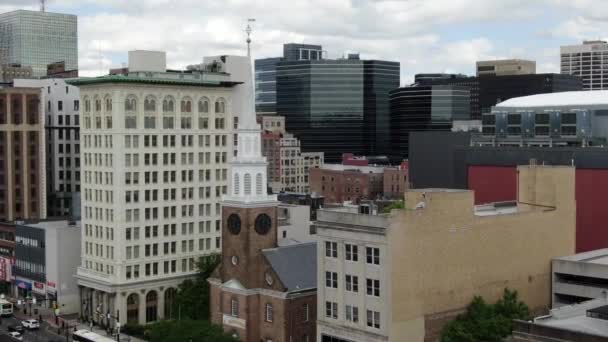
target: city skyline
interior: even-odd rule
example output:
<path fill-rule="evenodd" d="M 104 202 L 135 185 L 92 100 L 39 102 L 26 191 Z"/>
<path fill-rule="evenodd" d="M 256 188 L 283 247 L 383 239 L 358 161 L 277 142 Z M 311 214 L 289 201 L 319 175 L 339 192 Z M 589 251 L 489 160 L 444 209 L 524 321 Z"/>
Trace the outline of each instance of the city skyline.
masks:
<path fill-rule="evenodd" d="M 402 84 L 412 83 L 414 73 L 429 72 L 455 72 L 474 74 L 476 60 L 504 58 L 525 58 L 537 61 L 537 72 L 559 72 L 559 46 L 579 43 L 585 39 L 603 39 L 602 33 L 608 28 L 608 19 L 600 15 L 603 6 L 608 11 L 608 4 L 594 4 L 589 0 L 570 1 L 554 0 L 542 0 L 529 4 L 524 1 L 494 1 L 480 4 L 470 0 L 446 1 L 379 1 L 363 0 L 303 1 L 287 4 L 273 0 L 250 2 L 238 0 L 200 5 L 199 1 L 185 0 L 173 4 L 163 0 L 151 0 L 130 4 L 115 0 L 94 1 L 52 0 L 47 2 L 47 11 L 79 15 L 79 67 L 83 76 L 104 75 L 110 67 L 118 67 L 127 60 L 125 51 L 136 49 L 168 50 L 169 68 L 184 68 L 187 64 L 200 63 L 203 55 L 226 54 L 245 54 L 244 33 L 247 18 L 256 17 L 253 36 L 253 52 L 256 59 L 280 55 L 282 44 L 289 42 L 319 44 L 324 46 L 329 58 L 337 58 L 349 52 L 358 52 L 366 59 L 379 59 L 399 61 L 402 66 Z M 37 0 L 6 0 L 0 7 L 0 13 L 21 8 L 38 10 L 39 5 Z"/>

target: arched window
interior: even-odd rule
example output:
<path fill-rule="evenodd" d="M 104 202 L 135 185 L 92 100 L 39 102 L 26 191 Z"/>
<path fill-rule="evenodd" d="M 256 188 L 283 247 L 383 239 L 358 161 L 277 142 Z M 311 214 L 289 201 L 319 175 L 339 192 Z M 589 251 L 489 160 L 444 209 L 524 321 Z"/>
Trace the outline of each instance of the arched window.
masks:
<path fill-rule="evenodd" d="M 203 98 L 199 100 L 198 105 L 198 112 L 202 114 L 207 114 L 209 111 L 209 101 L 207 98 Z"/>
<path fill-rule="evenodd" d="M 106 95 L 105 98 L 105 112 L 107 113 L 111 113 L 112 111 L 112 97 L 111 99 L 110 95 Z"/>
<path fill-rule="evenodd" d="M 144 128 L 147 129 L 155 129 L 156 127 L 156 101 L 154 97 L 152 96 L 148 96 L 144 101 Z"/>
<path fill-rule="evenodd" d="M 173 115 L 174 115 L 174 103 L 175 103 L 173 98 L 169 96 L 167 96 L 163 101 L 163 128 L 166 129 L 173 129 L 175 126 L 175 122 L 174 124 L 175 119 Z"/>
<path fill-rule="evenodd" d="M 261 173 L 257 173 L 256 178 L 256 194 L 258 195 L 262 195 L 263 188 L 262 183 L 262 175 Z"/>
<path fill-rule="evenodd" d="M 238 173 L 235 173 L 234 176 L 234 191 L 233 191 L 235 195 L 238 195 L 240 192 L 240 178 Z"/>
<path fill-rule="evenodd" d="M 244 177 L 244 195 L 251 195 L 251 176 L 248 172 Z"/>
<path fill-rule="evenodd" d="M 156 291 L 150 291 L 146 296 L 146 322 L 152 322 L 157 320 L 157 311 L 158 297 Z"/>
<path fill-rule="evenodd" d="M 85 111 L 86 112 L 90 112 L 91 110 L 91 106 L 90 99 L 88 97 L 84 97 Z"/>
<path fill-rule="evenodd" d="M 166 97 L 163 101 L 163 113 L 172 113 L 175 111 L 174 106 L 174 99 L 171 97 Z"/>
<path fill-rule="evenodd" d="M 181 100 L 180 109 L 181 112 L 184 113 L 191 113 L 192 111 L 192 102 L 190 98 L 185 98 Z"/>
<path fill-rule="evenodd" d="M 164 293 L 164 319 L 172 319 L 177 316 L 178 316 L 178 308 L 174 307 L 176 306 L 175 302 L 176 294 L 177 292 L 175 288 L 168 288 Z"/>
<path fill-rule="evenodd" d="M 136 99 L 133 95 L 129 95 L 125 101 L 125 111 L 128 112 L 133 112 L 137 110 L 137 103 Z"/>
<path fill-rule="evenodd" d="M 220 98 L 216 100 L 215 105 L 215 112 L 221 114 L 225 113 L 225 102 L 223 98 Z"/>
<path fill-rule="evenodd" d="M 147 96 L 144 102 L 144 111 L 147 112 L 155 112 L 156 110 L 156 102 L 154 97 L 150 96 Z"/>
<path fill-rule="evenodd" d="M 95 100 L 95 111 L 97 112 L 101 112 L 102 108 L 102 104 L 101 99 L 97 98 Z"/>
<path fill-rule="evenodd" d="M 127 322 L 133 322 L 138 323 L 139 319 L 139 297 L 137 294 L 133 293 L 127 297 Z"/>

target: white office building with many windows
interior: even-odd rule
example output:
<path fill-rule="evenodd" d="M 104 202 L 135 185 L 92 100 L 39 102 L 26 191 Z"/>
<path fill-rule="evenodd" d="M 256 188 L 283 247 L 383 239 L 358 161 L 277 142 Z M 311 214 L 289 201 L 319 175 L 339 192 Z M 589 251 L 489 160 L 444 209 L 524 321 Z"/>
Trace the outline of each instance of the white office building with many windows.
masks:
<path fill-rule="evenodd" d="M 231 111 L 239 97 L 245 57 L 225 56 L 207 59 L 208 65 L 204 71 L 170 72 L 165 71 L 164 53 L 137 51 L 130 53 L 130 72 L 126 75 L 83 78 L 71 82 L 80 87 L 82 152 L 82 260 L 77 275 L 82 306 L 81 315 L 113 326 L 117 322 L 134 322 L 142 324 L 177 316 L 171 305 L 179 283 L 196 273 L 196 262 L 199 256 L 221 252 L 221 197 L 229 192 L 229 167 L 234 151 L 234 130 L 237 114 Z"/>

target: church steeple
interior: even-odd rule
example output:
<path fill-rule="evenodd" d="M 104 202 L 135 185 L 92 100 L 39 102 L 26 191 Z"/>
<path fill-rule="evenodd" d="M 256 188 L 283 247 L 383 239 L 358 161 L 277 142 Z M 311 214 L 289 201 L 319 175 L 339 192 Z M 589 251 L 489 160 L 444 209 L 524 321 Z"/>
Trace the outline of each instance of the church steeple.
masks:
<path fill-rule="evenodd" d="M 267 205 L 276 202 L 276 195 L 267 195 L 267 159 L 261 155 L 261 134 L 260 125 L 256 122 L 255 101 L 255 85 L 251 55 L 246 58 L 242 59 L 246 67 L 242 84 L 235 87 L 235 96 L 240 97 L 235 99 L 235 112 L 239 117 L 237 133 L 237 154 L 232 163 L 230 193 L 223 198 L 224 202 L 234 205 L 238 203 L 249 206 Z"/>

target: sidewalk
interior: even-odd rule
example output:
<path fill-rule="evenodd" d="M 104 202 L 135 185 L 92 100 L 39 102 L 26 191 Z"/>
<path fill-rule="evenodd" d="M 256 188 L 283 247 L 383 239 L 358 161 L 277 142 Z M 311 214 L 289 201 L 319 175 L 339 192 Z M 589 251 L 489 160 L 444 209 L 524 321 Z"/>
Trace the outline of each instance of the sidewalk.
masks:
<path fill-rule="evenodd" d="M 57 320 L 59 324 L 56 324 L 54 315 L 48 313 L 47 309 L 41 308 L 40 307 L 39 312 L 42 316 L 41 328 L 45 328 L 42 322 L 47 324 L 46 328 L 54 333 L 64 324 L 61 323 L 65 322 L 65 326 L 68 326 L 72 333 L 75 326 L 77 330 L 88 330 L 96 333 L 102 336 L 115 339 L 117 336 L 109 336 L 105 330 L 95 325 L 92 330 L 89 324 L 79 322 L 77 319 L 65 319 L 60 316 Z M 23 312 L 15 306 L 13 315 L 17 320 L 34 319 L 39 319 L 39 315 L 33 315 L 31 316 L 23 314 Z M 144 340 L 121 333 L 120 338 L 120 342 L 147 342 Z M 64 330 L 61 334 L 65 334 Z"/>

